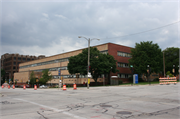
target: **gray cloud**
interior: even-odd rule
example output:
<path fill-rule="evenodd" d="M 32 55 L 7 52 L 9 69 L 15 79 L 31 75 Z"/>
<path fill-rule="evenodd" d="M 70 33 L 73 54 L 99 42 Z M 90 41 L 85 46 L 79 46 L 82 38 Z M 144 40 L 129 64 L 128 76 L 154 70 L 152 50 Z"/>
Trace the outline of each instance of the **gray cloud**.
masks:
<path fill-rule="evenodd" d="M 84 39 L 79 39 L 78 36 L 84 36 L 88 38 L 100 38 L 102 41 L 92 41 L 90 45 L 96 45 L 109 42 L 134 47 L 136 42 L 138 43 L 141 41 L 153 41 L 154 43 L 158 43 L 161 48 L 164 49 L 168 47 L 179 47 L 180 41 L 178 38 L 178 24 L 173 25 L 145 33 L 124 37 L 120 37 L 123 35 L 131 34 L 140 32 L 159 27 L 178 21 L 179 10 L 178 5 L 178 1 L 169 2 L 163 1 L 160 2 L 158 1 L 149 2 L 140 0 L 135 2 L 133 1 L 123 2 L 111 1 L 101 2 L 103 1 L 95 2 L 56 2 L 58 1 L 50 2 L 8 2 L 2 1 L 2 19 L 1 42 L 2 48 L 1 55 L 7 52 L 12 53 L 28 54 L 33 55 L 38 55 L 42 54 L 47 55 L 54 55 L 59 53 L 66 52 L 87 47 L 87 41 Z"/>

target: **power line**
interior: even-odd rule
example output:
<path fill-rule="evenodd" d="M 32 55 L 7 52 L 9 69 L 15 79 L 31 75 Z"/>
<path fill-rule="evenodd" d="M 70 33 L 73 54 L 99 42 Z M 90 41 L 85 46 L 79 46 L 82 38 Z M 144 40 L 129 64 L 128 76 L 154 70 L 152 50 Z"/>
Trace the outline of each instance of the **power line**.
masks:
<path fill-rule="evenodd" d="M 103 39 L 112 39 L 117 38 L 130 36 L 139 34 L 143 33 L 148 32 L 159 29 L 172 25 L 176 24 L 176 23 L 180 22 L 180 21 L 175 22 L 164 26 L 163 26 L 152 29 L 140 32 L 126 35 L 118 36 L 118 37 L 104 38 L 100 38 Z"/>

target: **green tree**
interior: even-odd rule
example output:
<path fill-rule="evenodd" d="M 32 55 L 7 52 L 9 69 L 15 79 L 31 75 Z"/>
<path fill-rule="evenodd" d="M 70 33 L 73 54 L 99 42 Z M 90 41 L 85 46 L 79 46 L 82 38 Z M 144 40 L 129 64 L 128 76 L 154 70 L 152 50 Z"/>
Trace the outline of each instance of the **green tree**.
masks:
<path fill-rule="evenodd" d="M 5 71 L 4 69 L 1 69 L 1 77 L 4 77 L 6 72 Z"/>
<path fill-rule="evenodd" d="M 129 65 L 133 65 L 134 71 L 134 73 L 136 73 L 140 75 L 141 74 L 147 74 L 148 76 L 147 69 L 147 65 L 149 65 L 151 69 L 151 72 L 150 71 L 149 76 L 152 71 L 153 72 L 158 73 L 162 71 L 163 69 L 163 55 L 160 48 L 159 48 L 158 44 L 153 44 L 153 42 L 151 41 L 146 41 L 148 42 L 144 42 L 136 43 L 136 45 L 134 49 L 131 49 L 131 53 L 132 57 L 133 58 L 129 59 Z"/>
<path fill-rule="evenodd" d="M 90 47 L 90 71 L 88 72 L 91 72 L 93 78 L 97 85 L 97 80 L 100 75 L 101 77 L 101 74 L 106 74 L 110 72 L 112 66 L 112 72 L 116 73 L 117 72 L 116 65 L 116 61 L 112 55 L 106 54 L 108 55 L 100 53 L 100 51 L 96 48 Z M 88 49 L 84 49 L 81 53 L 75 56 L 73 56 L 69 58 L 68 69 L 69 73 L 72 74 L 80 73 L 82 75 L 87 75 L 87 68 L 88 62 L 87 64 L 88 58 Z"/>
<path fill-rule="evenodd" d="M 35 75 L 33 70 L 30 75 L 30 82 L 29 82 L 33 88 L 34 84 L 36 84 L 36 80 Z"/>
<path fill-rule="evenodd" d="M 169 75 L 169 77 L 173 77 L 173 73 L 172 75 L 169 70 L 168 72 L 167 70 L 166 75 Z"/>
<path fill-rule="evenodd" d="M 52 79 L 52 76 L 48 69 L 46 69 L 42 71 L 42 78 L 40 78 L 39 83 L 40 84 L 45 84 Z"/>
<path fill-rule="evenodd" d="M 163 49 L 165 61 L 165 71 L 170 71 L 170 73 L 174 74 L 172 71 L 173 67 L 174 64 L 175 66 L 175 74 L 179 74 L 178 73 L 178 71 L 179 67 L 178 69 L 179 61 L 179 48 L 169 47 L 171 48 L 166 48 L 164 51 Z"/>

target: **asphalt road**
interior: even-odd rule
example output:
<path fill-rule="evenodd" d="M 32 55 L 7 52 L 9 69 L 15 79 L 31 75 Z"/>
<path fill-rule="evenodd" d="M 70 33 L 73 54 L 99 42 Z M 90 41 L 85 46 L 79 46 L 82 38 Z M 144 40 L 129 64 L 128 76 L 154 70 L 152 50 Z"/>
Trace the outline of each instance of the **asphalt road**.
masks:
<path fill-rule="evenodd" d="M 33 89 L 29 89 L 23 90 L 22 88 L 10 89 L 0 89 L 0 119 L 180 119 L 180 82 L 176 85 L 165 85 L 127 86 L 121 86 L 99 87 L 90 87 L 90 89 L 84 88 L 77 88 L 77 90 L 69 89 L 65 91 L 56 89 L 39 89 L 35 90 Z"/>

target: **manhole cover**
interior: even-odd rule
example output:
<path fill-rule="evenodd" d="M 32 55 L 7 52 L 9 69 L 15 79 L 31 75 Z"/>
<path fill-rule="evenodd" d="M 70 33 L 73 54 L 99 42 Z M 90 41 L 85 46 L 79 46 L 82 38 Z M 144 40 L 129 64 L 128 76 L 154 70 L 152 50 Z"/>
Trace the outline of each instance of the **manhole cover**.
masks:
<path fill-rule="evenodd" d="M 110 105 L 99 105 L 102 107 L 113 107 Z"/>
<path fill-rule="evenodd" d="M 119 114 L 132 114 L 132 112 L 126 111 L 119 111 L 115 113 Z"/>

